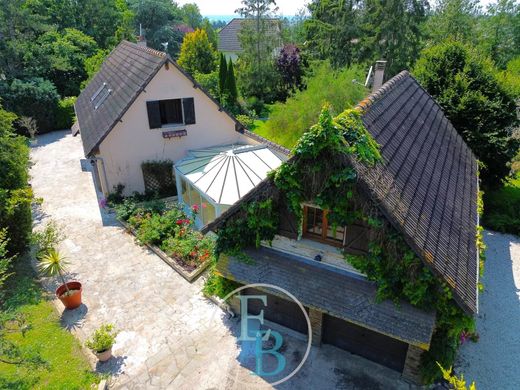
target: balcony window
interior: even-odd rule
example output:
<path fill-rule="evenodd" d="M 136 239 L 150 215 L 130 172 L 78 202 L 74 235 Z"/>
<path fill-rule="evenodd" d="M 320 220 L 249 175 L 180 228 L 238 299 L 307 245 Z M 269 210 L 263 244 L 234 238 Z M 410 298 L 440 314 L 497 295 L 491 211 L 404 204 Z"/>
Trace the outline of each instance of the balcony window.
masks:
<path fill-rule="evenodd" d="M 342 246 L 345 238 L 345 227 L 339 226 L 335 228 L 329 224 L 327 217 L 328 213 L 328 210 L 323 210 L 317 207 L 304 205 L 303 237 L 314 240 L 331 244 L 337 246 Z"/>

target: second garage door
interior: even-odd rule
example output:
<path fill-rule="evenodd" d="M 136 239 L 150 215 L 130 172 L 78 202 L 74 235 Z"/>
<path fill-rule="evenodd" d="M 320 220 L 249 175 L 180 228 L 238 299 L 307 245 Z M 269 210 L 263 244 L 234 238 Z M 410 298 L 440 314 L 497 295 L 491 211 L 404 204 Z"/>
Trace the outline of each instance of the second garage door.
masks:
<path fill-rule="evenodd" d="M 323 322 L 322 341 L 366 358 L 393 369 L 400 372 L 403 370 L 408 346 L 408 344 L 384 335 L 332 316 L 324 315 Z"/>
<path fill-rule="evenodd" d="M 267 295 L 267 306 L 265 306 L 261 300 L 255 299 L 248 300 L 248 305 L 249 313 L 255 315 L 259 314 L 262 309 L 264 310 L 264 318 L 268 320 L 307 335 L 307 324 L 306 319 L 300 308 L 296 303 L 252 288 L 244 290 L 243 295 Z"/>

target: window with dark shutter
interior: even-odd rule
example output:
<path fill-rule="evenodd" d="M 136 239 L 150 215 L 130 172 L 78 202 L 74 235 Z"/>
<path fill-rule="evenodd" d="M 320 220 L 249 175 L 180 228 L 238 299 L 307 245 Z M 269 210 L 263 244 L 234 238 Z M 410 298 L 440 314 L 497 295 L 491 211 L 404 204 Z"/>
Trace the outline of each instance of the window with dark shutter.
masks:
<path fill-rule="evenodd" d="M 159 101 L 148 101 L 147 104 L 147 108 L 149 124 L 150 129 L 160 128 L 162 126 L 160 108 Z"/>
<path fill-rule="evenodd" d="M 194 124 L 196 123 L 195 114 L 194 102 L 194 98 L 184 98 L 183 101 L 184 119 L 184 123 L 188 125 L 189 124 Z"/>
<path fill-rule="evenodd" d="M 147 102 L 147 106 L 149 123 L 151 129 L 160 128 L 164 126 L 172 125 L 195 124 L 195 119 L 194 98 L 185 98 L 181 99 L 169 99 L 157 101 L 151 101 Z"/>
<path fill-rule="evenodd" d="M 164 100 L 159 101 L 160 106 L 161 120 L 162 125 L 177 124 L 183 124 L 183 116 L 181 99 L 170 99 Z"/>

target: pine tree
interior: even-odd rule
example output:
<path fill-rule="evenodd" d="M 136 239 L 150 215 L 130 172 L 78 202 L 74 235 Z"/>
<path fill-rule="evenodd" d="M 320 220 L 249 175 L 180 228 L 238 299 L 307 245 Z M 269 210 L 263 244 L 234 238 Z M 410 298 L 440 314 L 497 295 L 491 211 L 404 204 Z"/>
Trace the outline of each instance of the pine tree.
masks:
<path fill-rule="evenodd" d="M 234 73 L 234 69 L 232 60 L 230 59 L 228 68 L 227 72 L 226 85 L 226 92 L 229 96 L 231 104 L 235 104 L 236 103 L 238 96 L 235 74 Z"/>
<path fill-rule="evenodd" d="M 227 63 L 225 57 L 223 53 L 220 54 L 219 76 L 219 84 L 220 98 L 222 99 L 225 94 L 227 74 Z"/>

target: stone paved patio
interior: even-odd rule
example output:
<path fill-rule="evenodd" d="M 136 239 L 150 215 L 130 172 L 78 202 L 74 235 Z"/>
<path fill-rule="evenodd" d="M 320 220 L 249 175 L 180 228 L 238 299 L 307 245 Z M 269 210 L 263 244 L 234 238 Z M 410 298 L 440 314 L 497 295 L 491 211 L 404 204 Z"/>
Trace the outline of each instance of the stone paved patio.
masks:
<path fill-rule="evenodd" d="M 80 161 L 83 155 L 80 139 L 72 137 L 68 132 L 56 132 L 38 137 L 38 146 L 32 149 L 32 183 L 36 196 L 45 199 L 37 215 L 37 222 L 44 223 L 51 217 L 63 226 L 67 237 L 60 248 L 69 259 L 71 276 L 83 282 L 83 306 L 73 312 L 62 312 L 62 323 L 84 341 L 101 323 L 112 322 L 120 331 L 114 350 L 115 357 L 108 363 L 100 364 L 90 355 L 93 366 L 98 371 L 112 374 L 111 387 L 126 389 L 162 388 L 189 389 L 237 389 L 266 387 L 265 382 L 237 363 L 237 357 L 240 352 L 235 339 L 236 320 L 226 320 L 222 312 L 201 294 L 202 278 L 191 285 L 152 253 L 135 244 L 132 236 L 124 232 L 112 216 L 100 211 L 90 172 L 81 172 Z M 295 377 L 277 388 L 362 389 L 409 389 L 409 385 L 401 381 L 397 373 L 332 347 L 324 346 L 320 348 L 312 348 L 309 359 Z M 289 366 L 298 364 L 296 357 L 304 354 L 305 342 L 293 337 L 287 337 L 288 349 L 296 359 Z M 50 281 L 44 281 L 51 291 L 56 286 Z M 57 302 L 57 307 L 62 311 L 61 303 Z"/>

